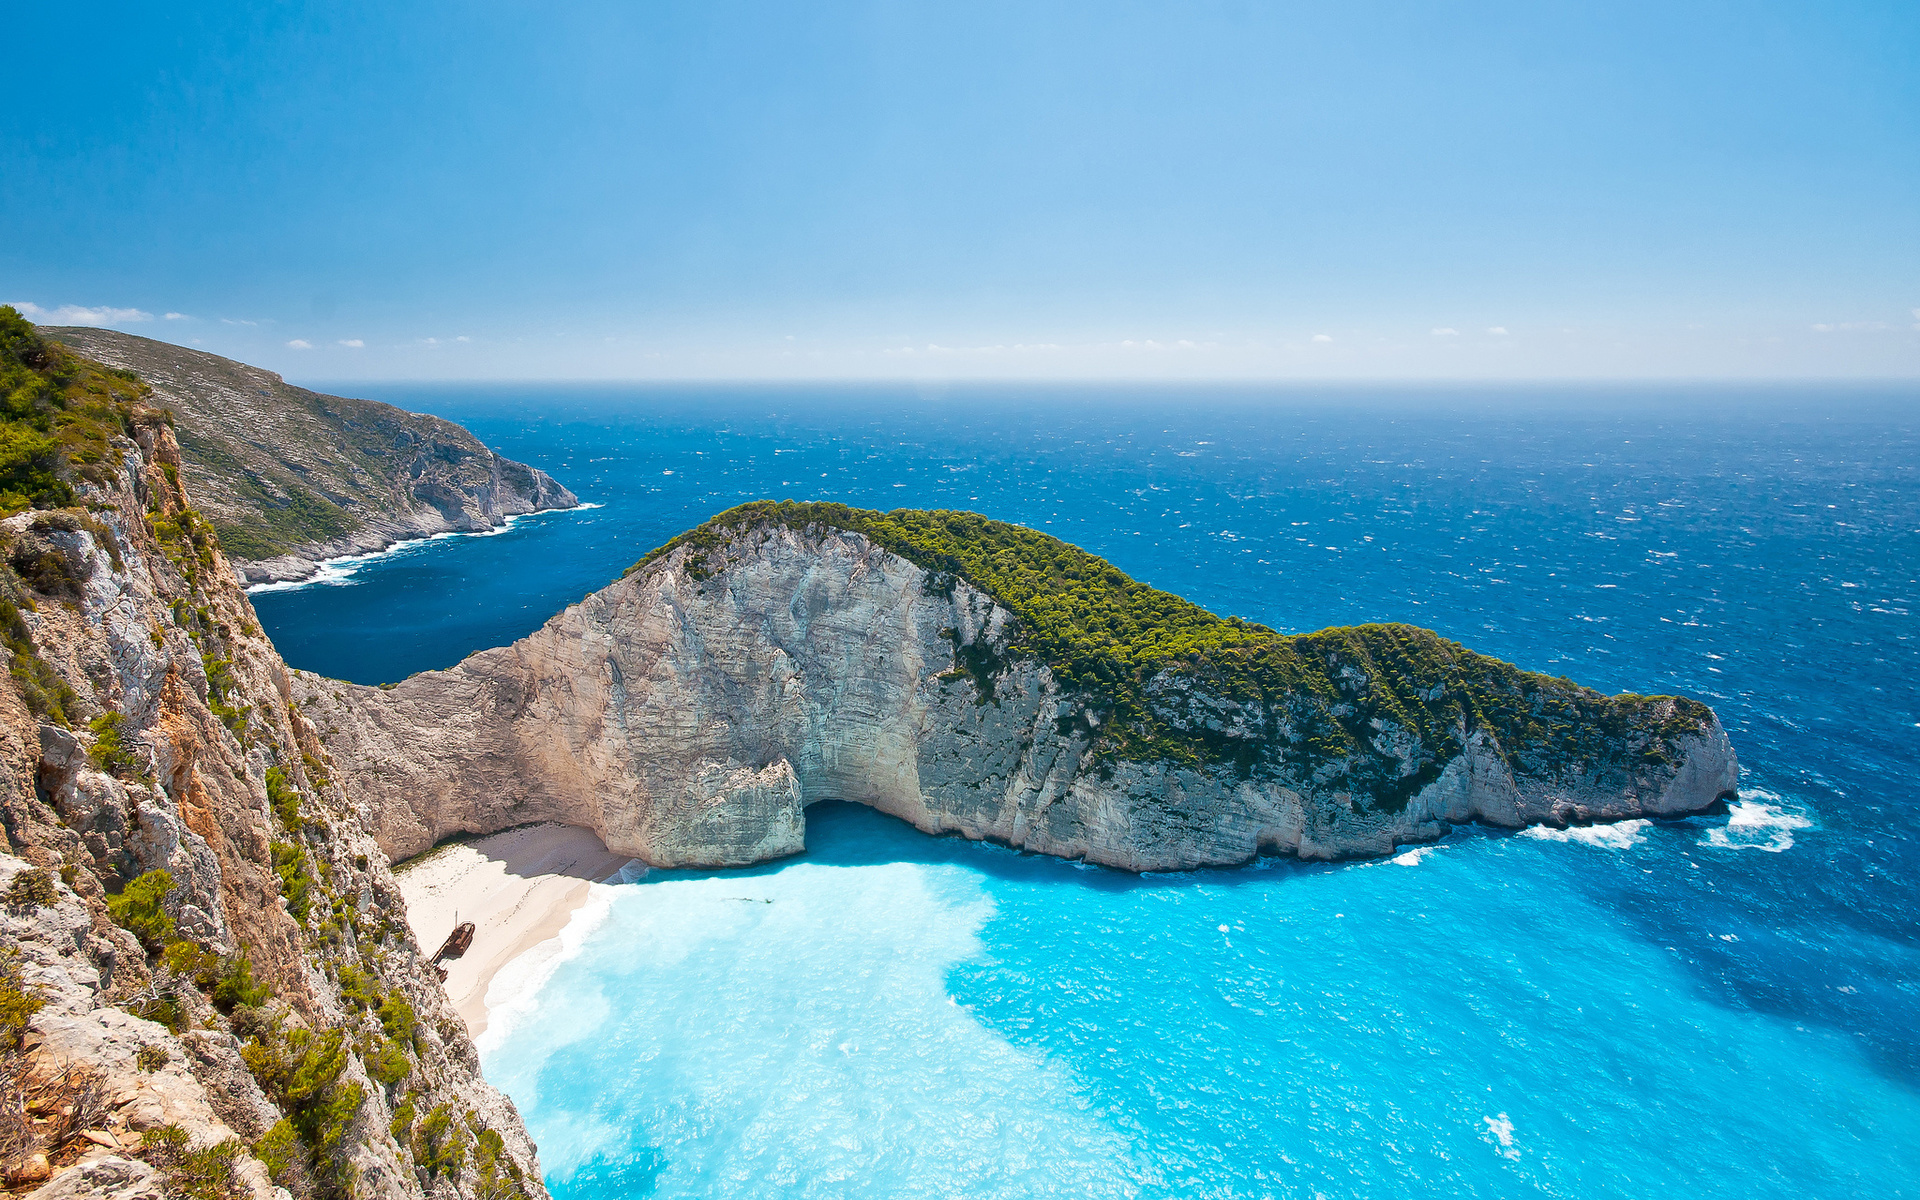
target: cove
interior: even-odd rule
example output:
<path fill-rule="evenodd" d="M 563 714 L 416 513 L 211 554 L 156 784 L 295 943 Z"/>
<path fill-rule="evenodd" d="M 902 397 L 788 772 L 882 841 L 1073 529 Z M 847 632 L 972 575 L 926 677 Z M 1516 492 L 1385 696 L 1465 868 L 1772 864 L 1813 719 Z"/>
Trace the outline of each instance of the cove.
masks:
<path fill-rule="evenodd" d="M 1726 818 L 1497 836 L 1468 831 L 1387 862 L 1319 867 L 1269 861 L 1245 869 L 1136 877 L 923 834 L 858 806 L 827 802 L 809 808 L 810 851 L 783 864 L 729 872 L 654 871 L 635 884 L 602 887 L 570 931 L 561 961 L 531 955 L 494 982 L 495 1024 L 481 1043 L 485 1069 L 527 1115 L 556 1197 L 679 1196 L 1554 1194 L 1631 1197 L 1687 1189 L 1709 1196 L 1805 1195 L 1846 1179 L 1863 1188 L 1914 1177 L 1920 1102 L 1871 1068 L 1842 1034 L 1711 1004 L 1688 983 L 1682 950 L 1652 943 L 1612 911 L 1620 888 L 1653 888 L 1656 904 L 1685 905 L 1691 860 L 1748 854 L 1792 831 L 1794 815 L 1752 797 Z M 1790 1113 L 1805 1119 L 1794 1139 L 1776 1136 Z"/>

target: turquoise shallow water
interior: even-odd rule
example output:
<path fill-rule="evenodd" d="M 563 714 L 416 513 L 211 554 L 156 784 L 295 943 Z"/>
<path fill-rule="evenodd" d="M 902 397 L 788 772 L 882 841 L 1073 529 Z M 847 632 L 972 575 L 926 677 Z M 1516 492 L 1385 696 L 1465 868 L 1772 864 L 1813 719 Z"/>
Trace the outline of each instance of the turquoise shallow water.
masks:
<path fill-rule="evenodd" d="M 1729 1010 L 1694 987 L 1689 968 L 1707 942 L 1739 936 L 1714 923 L 1663 946 L 1618 922 L 1606 891 L 1683 908 L 1686 892 L 1663 881 L 1678 872 L 1736 870 L 1742 850 L 1711 846 L 1711 827 L 1640 828 L 1609 843 L 1470 836 L 1390 863 L 1316 869 L 1285 865 L 1134 881 L 975 845 L 937 844 L 864 809 L 815 810 L 808 859 L 762 872 L 699 876 L 665 872 L 613 891 L 578 956 L 555 967 L 530 1012 L 487 1037 L 485 1067 L 529 1115 L 557 1195 L 1058 1196 L 1201 1195 L 1607 1196 L 1867 1194 L 1917 1177 L 1920 1107 L 1909 1089 L 1877 1072 L 1845 1034 L 1781 1016 Z"/>
<path fill-rule="evenodd" d="M 1412 620 L 1514 661 L 1612 690 L 1685 691 L 1717 706 L 1749 772 L 1733 816 L 1541 837 L 1460 830 L 1436 847 L 1377 864 L 1289 865 L 1140 879 L 917 834 L 867 811 L 830 803 L 811 808 L 808 855 L 747 873 L 661 873 L 598 893 L 560 958 L 525 959 L 500 985 L 505 1010 L 482 1046 L 488 1072 L 521 1103 L 558 1196 L 958 1195 L 1901 1195 L 1920 1190 L 1920 1038 L 1912 769 L 1920 752 L 1920 683 L 1911 610 L 1920 555 L 1920 457 L 1910 394 L 1865 392 L 1285 393 L 981 389 L 958 391 L 385 389 L 377 397 L 452 417 L 605 507 L 529 518 L 503 536 L 438 541 L 362 568 L 341 584 L 256 596 L 262 618 L 295 665 L 366 680 L 393 678 L 517 636 L 677 531 L 738 500 L 768 495 L 972 509 L 1049 529 L 1206 606 L 1295 630 L 1368 619 Z"/>

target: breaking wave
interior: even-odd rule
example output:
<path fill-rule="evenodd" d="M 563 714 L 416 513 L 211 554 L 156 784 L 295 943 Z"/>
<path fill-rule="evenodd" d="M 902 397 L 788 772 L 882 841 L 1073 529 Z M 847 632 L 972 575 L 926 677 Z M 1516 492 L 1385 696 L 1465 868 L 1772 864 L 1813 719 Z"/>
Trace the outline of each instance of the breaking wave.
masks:
<path fill-rule="evenodd" d="M 1520 836 L 1544 840 L 1580 843 L 1605 849 L 1623 850 L 1643 842 L 1650 822 L 1644 818 L 1614 823 L 1584 826 L 1573 826 L 1563 829 L 1557 829 L 1546 826 L 1533 826 L 1521 831 Z"/>
<path fill-rule="evenodd" d="M 1802 812 L 1796 810 L 1778 794 L 1761 789 L 1745 789 L 1740 794 L 1740 800 L 1730 805 L 1728 821 L 1725 826 L 1708 830 L 1700 845 L 1721 849 L 1749 849 L 1777 853 L 1785 852 L 1794 845 L 1793 831 L 1813 828 L 1814 821 Z"/>

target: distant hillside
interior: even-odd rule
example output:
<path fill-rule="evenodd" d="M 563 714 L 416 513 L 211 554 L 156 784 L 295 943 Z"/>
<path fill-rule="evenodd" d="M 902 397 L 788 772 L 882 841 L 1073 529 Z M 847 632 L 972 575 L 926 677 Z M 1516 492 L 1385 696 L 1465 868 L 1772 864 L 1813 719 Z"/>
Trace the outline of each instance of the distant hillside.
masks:
<path fill-rule="evenodd" d="M 277 374 L 202 352 L 111 330 L 61 326 L 41 331 L 95 360 L 134 372 L 154 389 L 150 402 L 175 413 L 187 484 L 238 569 L 252 582 L 305 577 L 324 558 L 377 550 L 402 540 L 447 531 L 480 531 L 497 526 L 509 515 L 577 505 L 578 498 L 543 472 L 495 454 L 458 424 L 377 402 L 322 394 L 288 384 Z"/>

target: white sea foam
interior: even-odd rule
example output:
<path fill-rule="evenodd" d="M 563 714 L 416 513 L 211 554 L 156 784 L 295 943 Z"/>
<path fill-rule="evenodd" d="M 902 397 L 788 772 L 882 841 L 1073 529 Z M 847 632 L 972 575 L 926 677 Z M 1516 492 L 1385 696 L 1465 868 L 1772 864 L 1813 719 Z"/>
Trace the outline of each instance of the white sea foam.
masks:
<path fill-rule="evenodd" d="M 1395 856 L 1391 861 L 1396 864 L 1404 866 L 1415 866 L 1437 849 L 1432 846 L 1422 846 Z"/>
<path fill-rule="evenodd" d="M 1814 821 L 1803 812 L 1797 811 L 1781 795 L 1761 789 L 1741 790 L 1739 801 L 1730 805 L 1728 822 L 1725 826 L 1709 830 L 1701 840 L 1700 845 L 1718 849 L 1750 849 L 1780 854 L 1794 845 L 1793 830 L 1813 828 Z"/>
<path fill-rule="evenodd" d="M 1520 1156 L 1521 1152 L 1515 1141 L 1513 1134 L 1514 1126 L 1507 1113 L 1501 1112 L 1496 1116 L 1481 1118 L 1487 1127 L 1488 1140 L 1496 1145 L 1499 1153 L 1508 1159 L 1517 1160 Z"/>
<path fill-rule="evenodd" d="M 317 563 L 315 573 L 302 579 L 277 581 L 250 585 L 246 590 L 250 595 L 296 590 L 308 587 L 351 584 L 357 571 L 371 563 L 402 556 L 438 541 L 457 538 L 480 538 L 496 536 L 509 532 L 520 519 L 526 516 L 563 512 L 576 512 L 603 507 L 601 503 L 583 503 L 569 509 L 547 509 L 535 514 L 511 514 L 504 517 L 501 524 L 485 530 L 467 531 L 447 531 L 396 542 L 378 551 L 325 559 Z"/>
<path fill-rule="evenodd" d="M 495 974 L 486 992 L 487 1026 L 474 1043 L 483 1055 L 503 1044 L 517 1025 L 536 1012 L 541 992 L 559 966 L 579 955 L 591 936 L 608 920 L 616 891 L 613 885 L 590 883 L 588 900 L 573 912 L 558 936 L 542 942 L 510 961 Z"/>
<path fill-rule="evenodd" d="M 1624 850 L 1642 842 L 1650 822 L 1642 818 L 1614 823 L 1585 826 L 1571 826 L 1565 829 L 1556 829 L 1545 826 L 1533 826 L 1523 830 L 1520 836 L 1564 842 L 1576 842 L 1605 849 Z"/>

